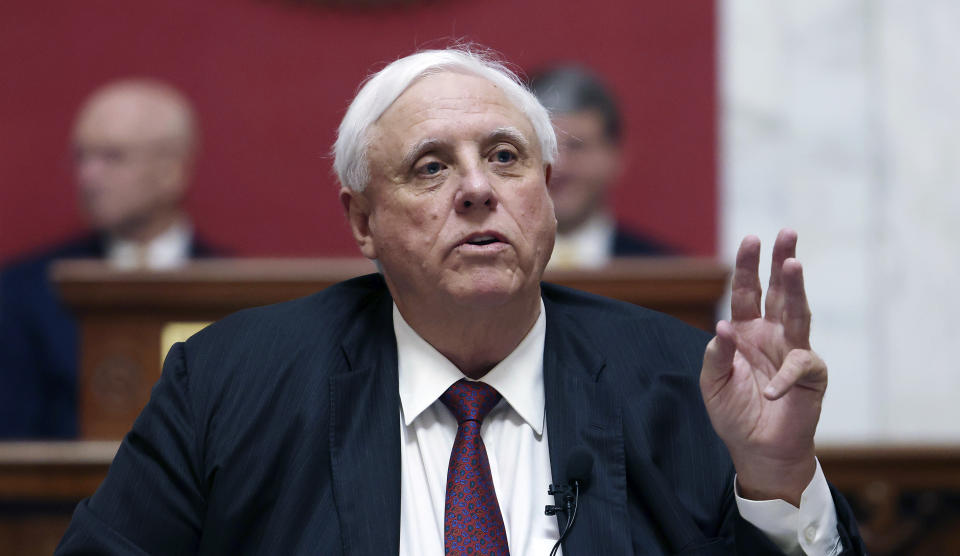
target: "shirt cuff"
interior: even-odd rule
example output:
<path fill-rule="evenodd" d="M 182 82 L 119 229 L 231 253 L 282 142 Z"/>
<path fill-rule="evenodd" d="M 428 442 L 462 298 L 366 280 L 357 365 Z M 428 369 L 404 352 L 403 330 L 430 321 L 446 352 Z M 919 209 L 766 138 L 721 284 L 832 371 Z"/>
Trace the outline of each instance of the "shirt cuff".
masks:
<path fill-rule="evenodd" d="M 837 520 L 836 509 L 826 480 L 817 459 L 815 475 L 802 493 L 799 509 L 783 499 L 756 501 L 742 498 L 736 485 L 736 477 L 734 486 L 737 506 L 741 517 L 765 533 L 772 542 L 788 555 L 800 554 L 834 556 L 840 554 L 842 546 L 837 528 Z"/>

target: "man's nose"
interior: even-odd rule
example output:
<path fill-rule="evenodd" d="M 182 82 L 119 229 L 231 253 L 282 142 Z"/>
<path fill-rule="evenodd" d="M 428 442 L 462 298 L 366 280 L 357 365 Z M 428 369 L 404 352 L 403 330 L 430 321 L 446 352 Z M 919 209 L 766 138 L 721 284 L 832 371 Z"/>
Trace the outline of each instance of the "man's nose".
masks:
<path fill-rule="evenodd" d="M 483 206 L 489 209 L 495 208 L 498 202 L 495 192 L 491 185 L 489 177 L 481 168 L 472 168 L 463 174 L 460 185 L 454 200 L 457 212 L 464 213 Z"/>

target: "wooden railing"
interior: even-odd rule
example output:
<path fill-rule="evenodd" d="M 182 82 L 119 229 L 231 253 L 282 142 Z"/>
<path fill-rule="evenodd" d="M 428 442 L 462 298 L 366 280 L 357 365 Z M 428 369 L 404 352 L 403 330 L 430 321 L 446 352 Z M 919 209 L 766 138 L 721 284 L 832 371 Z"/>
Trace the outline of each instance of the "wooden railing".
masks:
<path fill-rule="evenodd" d="M 822 467 L 828 480 L 842 490 L 854 508 L 866 543 L 873 555 L 960 555 L 960 444 L 944 445 L 823 445 L 818 451 Z"/>
<path fill-rule="evenodd" d="M 29 556 L 52 554 L 68 525 L 74 506 L 83 498 L 91 495 L 104 478 L 119 445 L 117 441 L 77 441 L 73 442 L 0 442 L 0 554 Z"/>
<path fill-rule="evenodd" d="M 81 436 L 86 439 L 121 439 L 149 398 L 150 389 L 160 375 L 163 331 L 172 323 L 201 323 L 215 320 L 243 308 L 274 303 L 308 295 L 343 280 L 375 271 L 373 264 L 364 259 L 299 259 L 200 260 L 174 272 L 120 272 L 97 260 L 63 261 L 55 265 L 52 275 L 64 298 L 78 316 L 82 332 L 79 404 Z M 729 269 L 710 260 L 676 258 L 654 259 L 622 259 L 600 271 L 570 271 L 547 274 L 546 280 L 666 312 L 706 330 L 713 327 L 717 302 L 724 291 Z"/>

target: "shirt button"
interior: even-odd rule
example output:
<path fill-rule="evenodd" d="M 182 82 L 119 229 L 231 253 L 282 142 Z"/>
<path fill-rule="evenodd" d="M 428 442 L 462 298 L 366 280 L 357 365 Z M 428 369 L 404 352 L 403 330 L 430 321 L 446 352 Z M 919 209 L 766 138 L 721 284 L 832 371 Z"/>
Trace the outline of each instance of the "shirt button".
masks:
<path fill-rule="evenodd" d="M 806 528 L 804 533 L 805 537 L 808 542 L 812 542 L 815 540 L 817 531 L 816 527 L 813 525 L 811 525 Z"/>

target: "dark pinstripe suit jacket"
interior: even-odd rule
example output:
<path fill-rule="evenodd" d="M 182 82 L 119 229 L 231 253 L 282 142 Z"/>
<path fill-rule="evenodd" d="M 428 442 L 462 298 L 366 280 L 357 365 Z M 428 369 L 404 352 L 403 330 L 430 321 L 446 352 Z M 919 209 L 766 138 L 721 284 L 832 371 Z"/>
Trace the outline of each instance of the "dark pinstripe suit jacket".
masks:
<path fill-rule="evenodd" d="M 391 320 L 391 299 L 380 276 L 372 275 L 348 281 L 302 300 L 245 311 L 224 319 L 172 350 L 148 405 L 124 441 L 105 482 L 93 496 L 79 505 L 58 554 L 397 554 L 400 528 L 400 435 L 396 345 Z M 637 307 L 546 284 L 542 286 L 547 320 L 544 365 L 547 421 L 554 478 L 562 478 L 569 451 L 581 445 L 596 457 L 590 486 L 581 499 L 577 522 L 564 547 L 567 555 L 777 553 L 761 534 L 738 517 L 732 493 L 732 467 L 724 446 L 712 430 L 701 401 L 697 379 L 707 335 L 666 316 Z M 837 496 L 841 536 L 852 553 L 862 549 L 846 504 Z"/>

